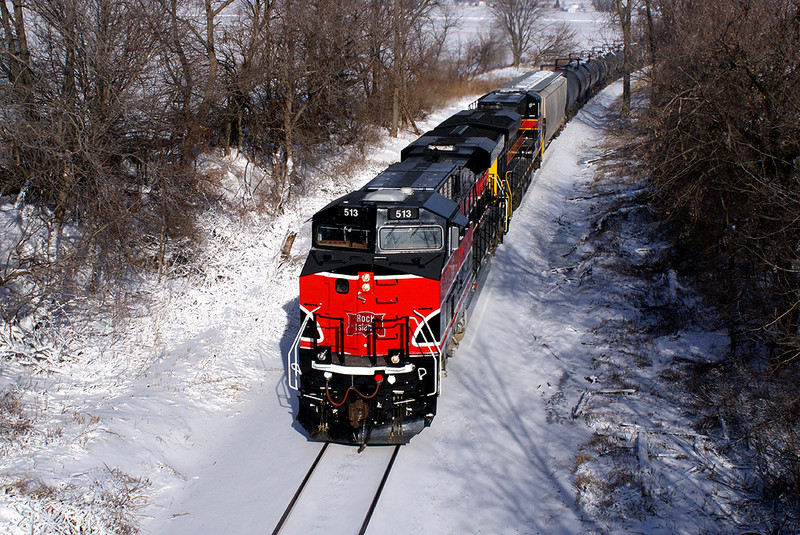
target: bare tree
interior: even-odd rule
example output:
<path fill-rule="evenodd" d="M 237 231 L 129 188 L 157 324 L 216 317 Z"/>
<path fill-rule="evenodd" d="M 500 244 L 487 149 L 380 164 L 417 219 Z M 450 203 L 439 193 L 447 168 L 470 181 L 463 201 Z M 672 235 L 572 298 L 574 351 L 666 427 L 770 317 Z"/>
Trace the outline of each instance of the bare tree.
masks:
<path fill-rule="evenodd" d="M 189 0 L 155 0 L 159 12 L 164 14 L 163 19 L 160 23 L 162 30 L 157 34 L 161 41 L 157 52 L 163 75 L 160 85 L 166 92 L 164 113 L 175 129 L 174 135 L 179 146 L 180 163 L 185 167 L 189 167 L 193 160 L 196 146 L 204 137 L 202 133 L 204 122 L 200 119 L 198 111 L 202 98 L 203 67 L 207 52 L 195 36 L 201 35 L 194 26 L 194 22 L 187 16 L 190 12 Z"/>
<path fill-rule="evenodd" d="M 408 65 L 410 48 L 415 44 L 412 38 L 413 30 L 418 27 L 436 4 L 436 0 L 394 0 L 391 18 L 392 38 L 392 109 L 390 133 L 390 137 L 396 137 L 401 123 L 406 124 L 413 123 L 413 119 L 408 108 Z"/>
<path fill-rule="evenodd" d="M 655 63 L 656 59 L 655 31 L 653 11 L 653 0 L 644 0 L 645 4 L 645 16 L 647 23 L 647 36 L 650 54 L 650 64 Z"/>
<path fill-rule="evenodd" d="M 272 51 L 272 45 L 276 39 L 274 28 L 277 17 L 276 10 L 277 0 L 241 0 L 239 4 L 239 18 L 225 29 L 223 36 L 224 44 L 222 48 L 224 77 L 222 93 L 226 102 L 223 114 L 223 138 L 226 149 L 235 144 L 241 150 L 243 146 L 243 128 L 246 114 L 250 113 L 255 105 L 259 87 L 268 86 L 270 80 L 275 78 L 275 63 Z M 264 141 L 262 128 L 265 124 L 261 120 L 258 125 L 249 124 L 254 141 L 258 143 Z"/>
<path fill-rule="evenodd" d="M 201 117 L 205 116 L 213 104 L 217 91 L 217 80 L 219 68 L 219 62 L 215 43 L 216 41 L 216 34 L 217 18 L 226 8 L 232 4 L 235 0 L 223 0 L 216 3 L 211 0 L 204 0 L 205 28 L 205 36 L 198 34 L 198 37 L 202 43 L 206 51 L 208 63 L 208 75 L 206 81 L 203 101 L 201 106 L 200 113 Z"/>
<path fill-rule="evenodd" d="M 252 2 L 247 10 L 247 16 L 235 30 L 227 33 L 224 66 L 226 72 L 225 95 L 240 115 L 249 147 L 257 146 L 268 159 L 265 163 L 273 169 L 268 202 L 277 209 L 301 180 L 297 171 L 304 157 L 310 156 L 310 147 L 324 147 L 331 144 L 352 142 L 352 131 L 359 128 L 366 105 L 370 74 L 381 70 L 367 59 L 370 53 L 370 14 L 361 0 L 283 0 L 268 2 Z"/>
<path fill-rule="evenodd" d="M 438 18 L 438 22 L 427 24 L 422 28 L 424 36 L 421 40 L 428 51 L 425 55 L 430 57 L 430 61 L 434 64 L 438 63 L 441 59 L 446 49 L 445 45 L 450 35 L 461 27 L 461 20 L 453 5 L 446 3 L 437 3 L 429 14 Z"/>
<path fill-rule="evenodd" d="M 391 19 L 391 14 L 393 10 L 393 3 L 385 2 L 381 0 L 366 0 L 364 7 L 366 18 L 363 28 L 364 36 L 364 50 L 362 56 L 362 66 L 366 75 L 363 80 L 363 90 L 368 108 L 374 111 L 369 120 L 376 124 L 389 126 L 393 96 L 393 80 L 390 74 L 391 51 L 393 43 L 391 27 L 387 27 L 386 21 Z"/>
<path fill-rule="evenodd" d="M 622 116 L 628 116 L 630 112 L 631 89 L 630 80 L 632 65 L 632 35 L 631 22 L 632 8 L 634 0 L 614 0 L 616 12 L 615 13 L 620 25 L 621 32 L 623 37 L 623 54 L 622 63 L 623 85 L 623 92 L 622 99 L 623 105 Z"/>
<path fill-rule="evenodd" d="M 730 337 L 729 354 L 708 375 L 703 367 L 703 381 L 714 375 L 714 391 L 706 397 L 715 404 L 710 412 L 732 424 L 731 433 L 739 433 L 757 458 L 764 489 L 780 489 L 768 498 L 770 509 L 792 521 L 784 527 L 776 520 L 774 532 L 797 531 L 800 515 L 797 505 L 800 494 L 800 447 L 797 391 L 800 386 L 800 136 L 800 4 L 793 0 L 702 1 L 654 0 L 653 22 L 656 59 L 652 67 L 652 103 L 643 123 L 647 132 L 644 155 L 650 169 L 655 202 L 674 229 L 675 262 L 696 279 L 699 288 L 715 306 Z"/>
<path fill-rule="evenodd" d="M 527 51 L 533 42 L 536 33 L 535 24 L 540 12 L 544 5 L 544 0 L 498 0 L 490 6 L 494 19 L 503 31 L 510 49 L 514 66 L 518 67 L 521 63 L 523 54 Z"/>
<path fill-rule="evenodd" d="M 475 35 L 466 43 L 464 51 L 461 53 L 463 65 L 460 69 L 468 75 L 475 75 L 501 66 L 505 53 L 500 39 L 496 34 L 488 33 L 480 33 Z"/>
<path fill-rule="evenodd" d="M 15 93 L 21 97 L 21 101 L 30 106 L 33 87 L 32 73 L 30 63 L 30 51 L 28 45 L 23 2 L 19 0 L 13 0 L 12 5 L 13 10 L 9 11 L 7 2 L 0 3 L 0 23 L 2 24 L 5 47 L 2 56 L 2 67 Z"/>
<path fill-rule="evenodd" d="M 66 299 L 83 289 L 98 290 L 106 283 L 129 275 L 151 262 L 162 241 L 176 228 L 172 223 L 180 213 L 170 210 L 176 197 L 165 196 L 170 191 L 181 197 L 192 190 L 184 184 L 169 188 L 152 180 L 165 174 L 144 172 L 162 152 L 168 129 L 157 112 L 165 100 L 158 92 L 157 54 L 161 30 L 153 22 L 164 18 L 157 5 L 147 0 L 113 3 L 100 0 L 67 0 L 61 3 L 36 1 L 24 4 L 32 24 L 28 65 L 30 80 L 29 113 L 10 100 L 1 104 L 4 117 L 18 117 L 18 121 L 7 121 L 0 133 L 1 165 L 4 182 L 16 184 L 19 204 L 30 206 L 35 220 L 45 224 L 47 243 L 43 248 L 16 249 L 14 263 L 29 281 L 28 295 L 37 295 L 39 289 Z M 5 42 L 11 37 L 6 30 L 20 27 L 20 19 L 3 27 Z M 160 194 L 160 203 L 154 203 L 151 195 L 143 192 L 155 190 Z M 33 235 L 20 233 L 21 244 Z M 4 290 L 16 291 L 3 282 Z M 170 231 L 164 233 L 165 220 Z"/>
<path fill-rule="evenodd" d="M 576 32 L 567 23 L 557 23 L 552 25 L 537 25 L 535 33 L 534 45 L 532 46 L 531 57 L 531 62 L 535 64 L 553 64 L 557 59 L 566 57 L 571 53 L 578 49 L 576 41 Z"/>

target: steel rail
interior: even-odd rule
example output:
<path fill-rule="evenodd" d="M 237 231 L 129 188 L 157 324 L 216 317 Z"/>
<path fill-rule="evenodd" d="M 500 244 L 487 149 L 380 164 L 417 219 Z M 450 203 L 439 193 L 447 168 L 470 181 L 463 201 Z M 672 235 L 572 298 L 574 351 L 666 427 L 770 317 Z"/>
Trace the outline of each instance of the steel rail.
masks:
<path fill-rule="evenodd" d="M 299 486 L 272 533 L 272 535 L 278 535 L 289 517 L 294 507 L 317 466 L 330 443 L 331 442 L 325 442 L 311 466 Z"/>
<path fill-rule="evenodd" d="M 290 501 L 273 531 L 271 535 L 278 535 L 290 517 L 301 495 L 307 484 L 321 460 L 330 442 L 326 442 L 322 447 L 314 461 Z M 393 466 L 400 449 L 401 445 L 395 445 L 390 459 L 385 469 L 377 489 L 374 494 L 368 510 L 360 527 L 359 535 L 365 534 L 378 503 Z"/>
<path fill-rule="evenodd" d="M 360 529 L 359 535 L 365 535 L 367 529 L 370 521 L 381 495 L 398 453 L 401 445 L 396 445 L 377 490 L 373 498 L 372 502 Z"/>

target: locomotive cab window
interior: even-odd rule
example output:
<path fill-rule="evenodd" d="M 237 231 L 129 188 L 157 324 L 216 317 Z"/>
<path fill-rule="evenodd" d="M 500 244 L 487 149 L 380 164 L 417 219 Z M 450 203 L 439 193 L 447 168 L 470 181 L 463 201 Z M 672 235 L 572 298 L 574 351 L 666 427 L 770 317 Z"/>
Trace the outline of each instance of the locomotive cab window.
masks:
<path fill-rule="evenodd" d="M 390 226 L 388 227 L 382 227 L 379 231 L 379 247 L 385 251 L 409 251 L 440 250 L 443 244 L 443 231 L 441 227 L 437 226 Z"/>
<path fill-rule="evenodd" d="M 361 249 L 369 249 L 369 244 L 370 230 L 366 229 L 350 224 L 343 224 L 328 223 L 318 225 L 315 234 L 315 245 L 326 247 L 354 248 Z"/>
<path fill-rule="evenodd" d="M 460 242 L 460 231 L 458 227 L 454 226 L 450 228 L 450 252 L 451 254 L 457 249 Z"/>

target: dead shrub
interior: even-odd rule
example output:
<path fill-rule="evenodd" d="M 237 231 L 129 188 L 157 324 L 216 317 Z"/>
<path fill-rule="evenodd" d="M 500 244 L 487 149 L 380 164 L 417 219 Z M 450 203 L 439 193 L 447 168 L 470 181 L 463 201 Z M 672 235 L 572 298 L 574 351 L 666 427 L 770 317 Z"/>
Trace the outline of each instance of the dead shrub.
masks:
<path fill-rule="evenodd" d="M 30 433 L 33 429 L 33 423 L 29 416 L 25 412 L 21 399 L 21 392 L 16 389 L 10 389 L 0 393 L 0 439 L 8 443 L 14 443 L 21 437 Z"/>
<path fill-rule="evenodd" d="M 800 225 L 797 215 L 800 199 L 800 35 L 797 31 L 800 9 L 798 2 L 763 0 L 725 0 L 713 2 L 659 2 L 664 11 L 654 30 L 655 60 L 650 74 L 651 108 L 637 123 L 647 133 L 638 155 L 648 166 L 654 203 L 671 234 L 673 266 L 714 306 L 731 341 L 727 356 L 710 370 L 699 366 L 689 370 L 689 390 L 710 419 L 723 421 L 730 440 L 745 447 L 738 452 L 757 466 L 763 502 L 779 516 L 788 514 L 794 526 L 800 518 L 800 413 L 797 394 L 800 383 Z"/>

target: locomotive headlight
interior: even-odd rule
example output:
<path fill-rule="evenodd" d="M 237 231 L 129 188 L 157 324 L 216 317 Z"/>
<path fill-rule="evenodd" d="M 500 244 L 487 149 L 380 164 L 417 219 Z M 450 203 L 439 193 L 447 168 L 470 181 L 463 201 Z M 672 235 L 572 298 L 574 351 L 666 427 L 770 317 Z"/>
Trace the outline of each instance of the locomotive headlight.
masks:
<path fill-rule="evenodd" d="M 369 292 L 371 288 L 370 284 L 368 283 L 364 283 L 361 288 L 363 292 Z"/>
<path fill-rule="evenodd" d="M 365 283 L 370 281 L 370 277 L 371 278 L 369 273 L 365 273 L 363 274 L 362 275 L 362 281 L 365 282 Z"/>
<path fill-rule="evenodd" d="M 317 360 L 321 362 L 327 360 L 327 348 L 323 350 L 318 352 L 316 356 Z"/>
<path fill-rule="evenodd" d="M 399 364 L 400 360 L 400 358 L 399 354 L 395 354 L 390 357 L 390 362 L 393 364 Z"/>

